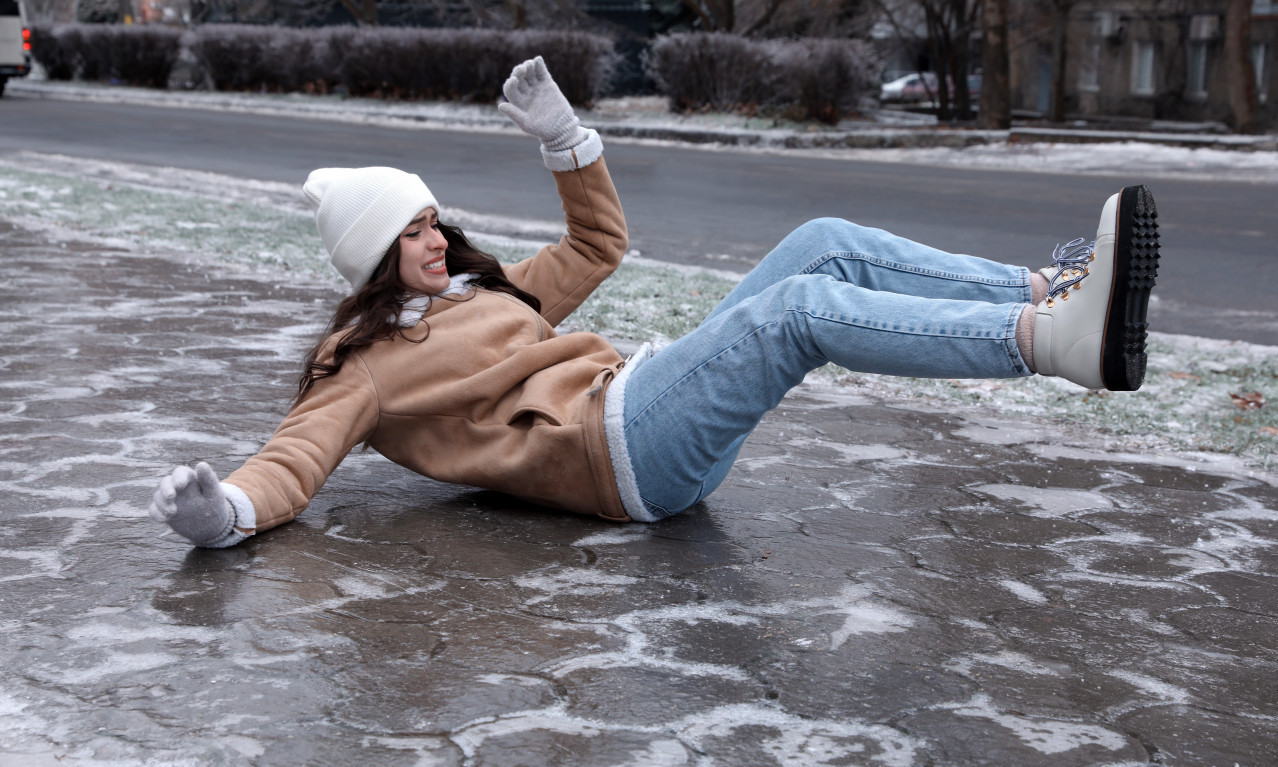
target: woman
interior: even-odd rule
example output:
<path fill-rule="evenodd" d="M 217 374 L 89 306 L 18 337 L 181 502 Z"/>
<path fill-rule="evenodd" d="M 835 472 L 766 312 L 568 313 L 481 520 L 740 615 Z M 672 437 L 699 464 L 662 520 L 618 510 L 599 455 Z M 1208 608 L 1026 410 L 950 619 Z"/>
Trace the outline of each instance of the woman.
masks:
<path fill-rule="evenodd" d="M 1156 209 L 1145 187 L 1127 187 L 1105 202 L 1095 243 L 1075 240 L 1053 252 L 1053 264 L 1038 273 L 969 256 L 950 254 L 833 218 L 810 222 L 792 233 L 731 292 L 694 332 L 658 351 L 647 345 L 626 363 L 603 338 L 586 332 L 558 336 L 554 330 L 618 265 L 628 243 L 624 218 L 594 131 L 583 129 L 539 57 L 517 66 L 504 87 L 503 113 L 542 142 L 543 159 L 554 175 L 567 217 L 568 235 L 523 262 L 504 268 L 472 247 L 459 230 L 439 223 L 437 201 L 418 177 L 388 168 L 317 169 L 304 184 L 331 260 L 355 291 L 339 305 L 325 339 L 310 353 L 292 409 L 264 448 L 221 483 L 208 465 L 175 468 L 155 493 L 150 514 L 198 546 L 225 547 L 296 517 L 350 449 L 363 441 L 393 461 L 435 479 L 502 491 L 534 502 L 618 521 L 655 521 L 696 504 L 722 482 L 750 431 L 808 371 L 830 362 L 863 372 L 942 377 L 1060 376 L 1089 388 L 1135 390 L 1143 380 L 1146 306 L 1158 263 Z"/>

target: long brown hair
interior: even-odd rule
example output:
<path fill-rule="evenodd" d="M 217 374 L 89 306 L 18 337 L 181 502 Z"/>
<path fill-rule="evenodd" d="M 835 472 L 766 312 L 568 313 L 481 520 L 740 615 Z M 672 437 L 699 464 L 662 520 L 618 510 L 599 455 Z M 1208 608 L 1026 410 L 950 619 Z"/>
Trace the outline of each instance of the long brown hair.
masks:
<path fill-rule="evenodd" d="M 306 357 L 294 404 L 301 401 L 316 382 L 336 374 L 349 356 L 397 334 L 406 339 L 405 329 L 388 320 L 400 312 L 404 304 L 413 297 L 399 277 L 400 248 L 398 235 L 365 285 L 339 303 L 331 320 L 323 334 Z M 447 242 L 446 262 L 449 275 L 472 273 L 480 276 L 472 284 L 516 297 L 540 313 L 540 301 L 534 296 L 518 288 L 507 279 L 498 261 L 492 256 L 474 247 L 458 227 L 437 223 Z M 328 338 L 339 332 L 343 332 L 333 351 L 331 362 L 321 362 L 318 357 Z M 426 335 L 413 342 L 420 343 L 429 336 L 429 326 Z"/>

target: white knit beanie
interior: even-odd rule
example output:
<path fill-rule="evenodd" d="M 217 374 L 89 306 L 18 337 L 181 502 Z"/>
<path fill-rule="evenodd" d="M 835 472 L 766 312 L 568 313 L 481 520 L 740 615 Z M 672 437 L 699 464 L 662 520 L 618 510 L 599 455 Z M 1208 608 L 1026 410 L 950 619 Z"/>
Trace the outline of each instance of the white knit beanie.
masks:
<path fill-rule="evenodd" d="M 365 284 L 388 249 L 404 228 L 425 208 L 438 206 L 437 200 L 418 176 L 388 167 L 368 167 L 359 169 L 323 168 L 311 172 L 302 189 L 314 207 L 318 229 L 325 246 L 331 256 L 331 262 L 357 291 Z"/>

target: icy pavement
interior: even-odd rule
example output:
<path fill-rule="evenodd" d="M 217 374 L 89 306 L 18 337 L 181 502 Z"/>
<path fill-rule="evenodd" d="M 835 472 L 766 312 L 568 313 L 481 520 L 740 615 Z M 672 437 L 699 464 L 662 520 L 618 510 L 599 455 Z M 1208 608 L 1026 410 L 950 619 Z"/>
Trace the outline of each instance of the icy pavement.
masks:
<path fill-rule="evenodd" d="M 730 478 L 706 505 L 655 526 L 619 525 L 542 510 L 496 494 L 437 484 L 367 453 L 351 455 L 299 520 L 228 551 L 196 551 L 144 516 L 156 479 L 175 461 L 209 460 L 224 475 L 255 451 L 280 418 L 306 346 L 337 296 L 331 282 L 264 269 L 254 272 L 139 247 L 122 248 L 0 223 L 0 329 L 0 606 L 0 765 L 329 764 L 428 765 L 1267 765 L 1278 745 L 1278 479 L 1235 461 L 1147 449 L 1113 453 L 1110 439 L 1083 429 L 820 383 L 802 387 L 759 427 Z"/>

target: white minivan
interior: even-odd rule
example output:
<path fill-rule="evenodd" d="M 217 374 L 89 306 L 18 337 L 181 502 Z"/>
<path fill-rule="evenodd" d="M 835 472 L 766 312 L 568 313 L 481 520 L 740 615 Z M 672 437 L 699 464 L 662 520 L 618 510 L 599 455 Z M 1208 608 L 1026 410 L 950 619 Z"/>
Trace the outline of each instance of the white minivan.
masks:
<path fill-rule="evenodd" d="M 27 75 L 31 65 L 30 42 L 30 33 L 23 8 L 20 0 L 0 0 L 0 96 L 9 77 L 21 77 Z"/>

